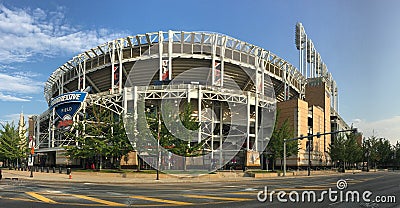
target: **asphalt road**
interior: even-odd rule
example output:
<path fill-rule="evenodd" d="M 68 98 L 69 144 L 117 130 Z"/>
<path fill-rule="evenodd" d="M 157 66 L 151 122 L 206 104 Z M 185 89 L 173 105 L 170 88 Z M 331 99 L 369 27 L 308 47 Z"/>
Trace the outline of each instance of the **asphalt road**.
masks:
<path fill-rule="evenodd" d="M 236 207 L 240 208 L 249 207 L 381 207 L 400 207 L 400 172 L 379 172 L 375 173 L 365 173 L 325 176 L 275 178 L 258 180 L 235 182 L 213 182 L 169 184 L 165 183 L 115 185 L 111 184 L 81 183 L 58 183 L 4 180 L 0 181 L 0 207 L 13 208 L 22 207 L 27 208 L 70 207 Z M 265 199 L 264 191 L 267 187 L 267 199 Z M 346 188 L 338 190 L 337 183 L 341 179 L 339 188 Z M 289 202 L 281 202 L 285 199 Z M 388 202 L 378 202 L 379 200 Z"/>

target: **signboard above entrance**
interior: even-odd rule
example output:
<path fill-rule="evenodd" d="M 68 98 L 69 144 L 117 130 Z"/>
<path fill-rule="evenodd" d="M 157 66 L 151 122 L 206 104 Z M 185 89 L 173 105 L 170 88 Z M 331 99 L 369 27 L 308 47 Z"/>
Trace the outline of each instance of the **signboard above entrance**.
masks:
<path fill-rule="evenodd" d="M 76 114 L 80 109 L 82 104 L 82 102 L 84 102 L 87 95 L 87 92 L 73 92 L 69 93 L 66 93 L 59 96 L 53 99 L 50 103 L 50 109 L 54 109 L 56 113 L 61 120 L 57 123 L 57 128 L 61 129 L 68 130 L 73 123 L 73 119 Z"/>
<path fill-rule="evenodd" d="M 87 95 L 87 92 L 69 92 L 71 93 L 66 93 L 59 96 L 58 96 L 52 100 L 51 99 L 50 105 L 50 109 L 59 105 L 66 103 L 76 102 L 81 103 L 84 101 Z"/>

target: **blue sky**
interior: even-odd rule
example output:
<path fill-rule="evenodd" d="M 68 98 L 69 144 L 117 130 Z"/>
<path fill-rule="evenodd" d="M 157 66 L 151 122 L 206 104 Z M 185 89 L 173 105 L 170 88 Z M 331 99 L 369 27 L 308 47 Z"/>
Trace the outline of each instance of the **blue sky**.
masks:
<path fill-rule="evenodd" d="M 0 121 L 9 121 L 17 118 L 23 108 L 24 114 L 39 114 L 47 108 L 43 95 L 43 84 L 54 70 L 77 54 L 114 38 L 161 30 L 212 31 L 223 33 L 259 46 L 271 51 L 298 67 L 298 57 L 294 42 L 294 31 L 296 22 L 301 21 L 336 81 L 339 88 L 339 111 L 348 124 L 352 123 L 364 131 L 365 136 L 370 136 L 373 129 L 376 136 L 389 138 L 394 143 L 400 136 L 400 98 L 398 90 L 400 86 L 400 70 L 396 63 L 400 54 L 400 15 L 398 11 L 400 1 L 371 1 L 367 0 L 351 1 L 296 1 L 217 1 L 213 0 L 193 1 L 78 1 L 74 0 L 62 1 L 0 0 Z"/>

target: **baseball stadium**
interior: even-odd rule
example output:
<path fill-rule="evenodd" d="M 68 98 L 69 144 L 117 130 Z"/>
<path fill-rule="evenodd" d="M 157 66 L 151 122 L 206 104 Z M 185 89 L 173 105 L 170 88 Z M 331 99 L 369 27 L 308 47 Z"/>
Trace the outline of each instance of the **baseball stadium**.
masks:
<path fill-rule="evenodd" d="M 29 135 L 35 142 L 35 163 L 47 166 L 82 166 L 83 161 L 70 159 L 65 156 L 65 147 L 82 145 L 65 135 L 77 130 L 72 125 L 83 120 L 89 122 L 95 107 L 105 109 L 114 115 L 124 119 L 127 135 L 134 149 L 120 165 L 148 167 L 158 167 L 163 164 L 163 169 L 170 169 L 173 165 L 171 154 L 165 146 L 160 153 L 160 131 L 155 138 L 140 123 L 145 112 L 155 112 L 160 123 L 161 116 L 167 123 L 168 113 L 180 113 L 190 104 L 191 116 L 198 124 L 198 130 L 181 130 L 181 139 L 190 138 L 187 145 L 195 146 L 200 144 L 203 155 L 184 162 L 190 167 L 211 167 L 215 169 L 226 168 L 231 163 L 237 163 L 239 168 L 265 168 L 272 165 L 266 147 L 271 138 L 274 125 L 280 125 L 286 119 L 295 137 L 350 128 L 338 114 L 338 90 L 336 83 L 301 23 L 296 24 L 294 43 L 299 55 L 297 67 L 270 51 L 247 42 L 220 33 L 199 31 L 162 31 L 145 33 L 112 40 L 82 52 L 56 69 L 50 76 L 45 84 L 44 95 L 49 108 L 41 114 L 29 117 Z M 288 158 L 287 165 L 294 168 L 307 167 L 309 156 L 314 167 L 327 167 L 333 165 L 328 153 L 331 136 L 325 135 L 312 141 L 312 151 L 307 151 L 307 141 L 299 141 L 299 153 Z M 178 132 L 182 126 L 178 120 L 168 129 L 172 132 Z M 164 158 L 160 164 L 160 154 Z"/>

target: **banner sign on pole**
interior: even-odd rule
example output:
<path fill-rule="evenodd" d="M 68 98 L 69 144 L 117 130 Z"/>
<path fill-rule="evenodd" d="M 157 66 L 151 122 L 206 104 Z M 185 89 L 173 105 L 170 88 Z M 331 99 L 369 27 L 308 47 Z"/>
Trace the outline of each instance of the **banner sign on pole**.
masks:
<path fill-rule="evenodd" d="M 114 70 L 113 68 L 114 72 L 114 78 L 113 76 L 114 82 L 114 86 L 118 87 L 119 85 L 119 68 L 118 66 L 114 66 Z"/>
<path fill-rule="evenodd" d="M 169 79 L 169 71 L 168 67 L 169 63 L 169 60 L 162 60 L 162 81 L 170 80 Z"/>
<path fill-rule="evenodd" d="M 221 63 L 219 61 L 215 61 L 214 70 L 214 85 L 217 86 L 221 86 Z"/>

